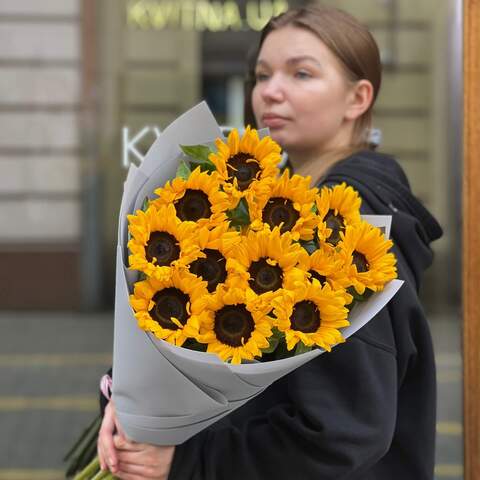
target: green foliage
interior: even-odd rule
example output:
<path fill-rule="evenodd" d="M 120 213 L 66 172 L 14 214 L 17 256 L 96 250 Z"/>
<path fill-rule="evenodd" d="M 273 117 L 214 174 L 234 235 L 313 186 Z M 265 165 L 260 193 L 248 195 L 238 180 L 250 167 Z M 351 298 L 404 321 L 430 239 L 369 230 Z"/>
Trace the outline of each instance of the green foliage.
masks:
<path fill-rule="evenodd" d="M 187 339 L 181 347 L 196 351 L 202 352 L 206 352 L 207 350 L 208 345 L 203 343 L 201 343 L 196 340 L 191 338 L 187 338 Z"/>
<path fill-rule="evenodd" d="M 295 356 L 308 352 L 312 350 L 312 347 L 307 346 L 302 343 L 304 342 L 299 341 L 296 346 L 295 350 L 294 355 Z"/>
<path fill-rule="evenodd" d="M 291 357 L 293 356 L 293 352 L 288 350 L 287 347 L 286 342 L 284 338 L 282 338 L 279 342 L 274 354 L 274 360 L 278 360 Z"/>
<path fill-rule="evenodd" d="M 97 439 L 102 419 L 99 413 L 84 431 L 76 442 L 65 456 L 64 461 L 68 462 L 66 474 L 69 477 L 82 470 L 93 460 L 97 452 Z"/>
<path fill-rule="evenodd" d="M 267 347 L 263 349 L 261 349 L 263 355 L 264 354 L 270 354 L 274 352 L 278 346 L 281 339 L 282 339 L 283 335 L 276 327 L 272 327 L 272 336 L 268 339 L 269 343 L 269 347 Z"/>
<path fill-rule="evenodd" d="M 207 171 L 211 172 L 216 170 L 215 165 L 209 160 L 209 156 L 211 152 L 210 148 L 204 145 L 194 145 L 190 146 L 180 145 L 180 147 L 185 155 L 189 156 L 189 161 L 191 170 L 193 170 L 197 167 L 200 167 L 201 171 Z"/>
<path fill-rule="evenodd" d="M 353 286 L 347 288 L 347 292 L 353 297 L 354 301 L 354 302 L 351 303 L 365 301 L 371 297 L 371 296 L 374 292 L 373 291 L 369 289 L 365 289 L 364 293 L 359 295 Z"/>
<path fill-rule="evenodd" d="M 307 241 L 301 240 L 299 242 L 300 244 L 309 254 L 310 255 L 320 248 L 319 247 L 316 241 L 314 240 Z"/>
<path fill-rule="evenodd" d="M 187 181 L 191 173 L 191 171 L 189 167 L 186 163 L 186 162 L 182 160 L 179 164 L 179 165 L 176 172 L 176 177 L 179 177 Z"/>
<path fill-rule="evenodd" d="M 353 298 L 352 302 L 346 306 L 349 312 L 352 310 L 357 303 L 362 302 L 368 300 L 371 296 L 375 292 L 369 289 L 365 289 L 364 293 L 360 295 L 356 291 L 354 287 L 353 286 L 347 288 L 347 293 L 349 293 Z"/>
<path fill-rule="evenodd" d="M 227 211 L 227 215 L 230 221 L 230 224 L 232 227 L 239 228 L 250 224 L 250 219 L 247 201 L 243 197 L 239 202 L 236 208 L 231 210 Z"/>

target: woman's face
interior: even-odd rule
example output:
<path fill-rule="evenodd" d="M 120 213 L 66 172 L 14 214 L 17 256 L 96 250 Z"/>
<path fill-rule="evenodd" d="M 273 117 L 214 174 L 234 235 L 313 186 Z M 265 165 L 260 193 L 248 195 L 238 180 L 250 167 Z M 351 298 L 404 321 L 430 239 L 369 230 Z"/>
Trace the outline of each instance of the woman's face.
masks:
<path fill-rule="evenodd" d="M 352 134 L 353 120 L 349 118 L 349 108 L 352 98 L 352 88 L 338 60 L 318 37 L 309 31 L 301 28 L 286 26 L 273 31 L 265 38 L 258 56 L 256 67 L 256 83 L 252 93 L 252 101 L 253 111 L 259 127 L 269 127 L 272 138 L 288 151 L 312 151 L 320 153 L 333 149 L 349 146 Z"/>

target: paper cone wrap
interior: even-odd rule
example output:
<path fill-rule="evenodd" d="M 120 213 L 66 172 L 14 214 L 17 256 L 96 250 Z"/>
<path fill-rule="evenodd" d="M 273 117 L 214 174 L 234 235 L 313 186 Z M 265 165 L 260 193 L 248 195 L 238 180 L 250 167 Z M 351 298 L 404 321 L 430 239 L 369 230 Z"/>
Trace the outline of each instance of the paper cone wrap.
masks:
<path fill-rule="evenodd" d="M 253 398 L 278 379 L 325 352 L 319 348 L 294 357 L 264 363 L 258 362 L 236 365 L 223 362 L 216 355 L 176 347 L 140 329 L 129 302 L 129 296 L 139 273 L 127 269 L 127 215 L 141 207 L 145 197 L 153 198 L 153 191 L 170 179 L 174 178 L 178 163 L 182 156 L 179 145 L 210 143 L 222 134 L 206 104 L 202 102 L 172 123 L 153 144 L 140 167 L 131 166 L 126 178 L 120 211 L 116 263 L 113 375 L 113 398 L 118 419 L 127 436 L 138 442 L 162 445 L 178 445 Z M 394 279 L 386 285 L 383 291 L 375 293 L 365 302 L 356 305 L 349 315 L 350 326 L 341 331 L 346 339 L 373 318 L 393 296 L 404 282 Z M 389 228 L 389 218 L 380 223 Z"/>

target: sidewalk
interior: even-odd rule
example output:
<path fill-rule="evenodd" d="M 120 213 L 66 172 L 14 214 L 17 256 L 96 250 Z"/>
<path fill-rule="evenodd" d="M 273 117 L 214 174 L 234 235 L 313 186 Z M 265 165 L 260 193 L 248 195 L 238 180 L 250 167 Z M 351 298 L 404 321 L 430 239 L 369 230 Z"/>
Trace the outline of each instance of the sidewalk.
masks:
<path fill-rule="evenodd" d="M 0 320 L 0 480 L 55 480 L 64 478 L 62 457 L 82 430 L 98 412 L 98 380 L 111 363 L 113 317 L 111 313 L 88 315 L 73 313 L 13 313 L 1 312 Z M 431 324 L 437 355 L 439 404 L 438 405 L 436 479 L 441 480 L 459 480 L 463 479 L 462 418 L 462 377 L 460 349 L 460 320 L 453 315 L 433 318 Z"/>
<path fill-rule="evenodd" d="M 98 380 L 111 364 L 112 336 L 113 325 L 112 314 L 83 315 L 71 313 L 0 313 L 0 320 L 0 426 L 0 480 L 54 480 L 64 478 L 62 458 L 79 434 L 98 412 Z"/>

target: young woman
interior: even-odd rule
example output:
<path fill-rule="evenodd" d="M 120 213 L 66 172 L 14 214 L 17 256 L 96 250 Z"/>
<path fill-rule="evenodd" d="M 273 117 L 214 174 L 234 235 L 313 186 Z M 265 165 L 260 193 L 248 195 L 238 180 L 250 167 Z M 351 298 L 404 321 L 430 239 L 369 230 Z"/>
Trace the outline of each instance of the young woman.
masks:
<path fill-rule="evenodd" d="M 255 61 L 254 74 L 247 96 L 246 117 L 258 127 L 269 127 L 272 136 L 288 154 L 290 168 L 303 175 L 311 175 L 316 184 L 333 184 L 345 181 L 361 192 L 363 212 L 393 215 L 392 229 L 399 276 L 405 283 L 393 300 L 370 322 L 344 344 L 308 363 L 275 383 L 259 396 L 221 421 L 177 447 L 158 447 L 127 442 L 121 433 L 113 437 L 115 418 L 113 406 L 108 405 L 99 440 L 100 461 L 122 479 L 234 480 L 287 479 L 358 480 L 433 479 L 436 405 L 435 365 L 430 334 L 417 294 L 423 270 L 433 261 L 429 243 L 441 236 L 441 229 L 435 220 L 411 193 L 405 174 L 393 158 L 367 149 L 372 107 L 381 84 L 381 67 L 377 45 L 368 30 L 348 14 L 331 8 L 307 7 L 292 10 L 270 21 L 263 32 Z"/>

